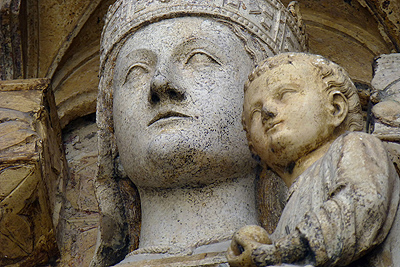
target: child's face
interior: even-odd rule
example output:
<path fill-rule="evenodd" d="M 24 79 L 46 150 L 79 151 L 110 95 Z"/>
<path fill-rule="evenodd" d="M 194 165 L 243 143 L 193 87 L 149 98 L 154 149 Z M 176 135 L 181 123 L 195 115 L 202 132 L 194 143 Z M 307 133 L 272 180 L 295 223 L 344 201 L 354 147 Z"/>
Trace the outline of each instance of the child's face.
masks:
<path fill-rule="evenodd" d="M 256 154 L 267 164 L 277 162 L 284 164 L 297 161 L 299 158 L 317 148 L 329 140 L 333 133 L 332 117 L 328 93 L 323 90 L 326 86 L 314 68 L 307 64 L 295 62 L 291 64 L 284 64 L 264 73 L 252 82 L 245 94 L 244 105 L 244 113 L 246 125 Z"/>

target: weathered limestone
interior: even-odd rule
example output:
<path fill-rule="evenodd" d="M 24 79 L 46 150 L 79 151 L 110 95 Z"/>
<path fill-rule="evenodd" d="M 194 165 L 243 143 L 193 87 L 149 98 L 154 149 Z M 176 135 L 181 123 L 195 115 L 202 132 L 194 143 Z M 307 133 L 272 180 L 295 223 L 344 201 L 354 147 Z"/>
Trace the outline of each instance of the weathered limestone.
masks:
<path fill-rule="evenodd" d="M 398 173 L 400 174 L 400 74 L 400 54 L 387 54 L 376 58 L 374 64 L 374 76 L 371 83 L 375 92 L 371 101 L 378 102 L 373 108 L 372 111 L 374 118 L 374 129 L 373 134 L 383 141 L 391 159 L 395 166 Z M 400 216 L 397 216 L 385 244 L 380 249 L 379 253 L 391 256 L 384 259 L 378 259 L 379 266 L 396 266 L 400 261 Z"/>
<path fill-rule="evenodd" d="M 375 60 L 374 69 L 374 77 L 371 83 L 375 91 L 372 100 L 374 102 L 379 102 L 373 107 L 372 112 L 374 119 L 374 127 L 373 134 L 385 142 L 390 155 L 399 173 L 400 173 L 400 74 L 400 54 L 389 54 L 387 55 L 382 55 Z"/>
<path fill-rule="evenodd" d="M 320 56 L 301 53 L 284 53 L 267 59 L 254 70 L 245 86 L 243 122 L 247 135 L 250 149 L 261 158 L 262 165 L 269 167 L 280 176 L 289 188 L 286 205 L 275 230 L 269 237 L 262 229 L 239 231 L 234 235 L 232 243 L 227 255 L 231 266 L 277 266 L 283 263 L 289 263 L 298 266 L 310 265 L 315 266 L 393 266 L 400 249 L 395 246 L 392 226 L 396 229 L 399 216 L 398 211 L 400 196 L 400 179 L 382 142 L 371 134 L 352 132 L 363 130 L 360 102 L 355 86 L 342 68 Z"/>
<path fill-rule="evenodd" d="M 400 46 L 400 22 L 399 24 L 400 16 L 400 3 L 397 1 L 375 0 L 356 0 L 362 5 L 368 8 L 373 15 L 380 24 L 379 30 L 381 31 L 383 37 L 387 40 L 391 42 L 395 48 L 395 51 L 399 52 Z"/>
<path fill-rule="evenodd" d="M 128 257 L 120 263 L 114 266 L 123 267 L 154 267 L 158 266 L 163 267 L 172 267 L 170 266 L 179 267 L 187 267 L 191 266 L 202 267 L 227 267 L 229 266 L 226 262 L 225 250 L 224 252 L 212 252 L 196 254 L 188 256 L 181 256 L 167 257 L 159 259 L 152 259 L 142 260 L 132 259 L 132 257 Z M 145 258 L 149 258 L 148 256 Z"/>
<path fill-rule="evenodd" d="M 99 220 L 98 207 L 97 201 L 94 192 L 94 181 L 97 171 L 97 128 L 94 115 L 81 118 L 68 125 L 63 131 L 63 141 L 65 148 L 66 159 L 69 167 L 69 178 L 66 182 L 65 197 L 65 206 L 63 216 L 63 220 L 65 220 L 65 225 L 61 232 L 63 236 L 63 243 L 61 248 L 62 256 L 58 266 L 89 266 L 91 259 L 93 258 L 97 236 L 97 229 Z"/>
<path fill-rule="evenodd" d="M 374 69 L 374 77 L 371 82 L 371 83 L 376 93 L 373 100 L 373 102 L 380 102 L 374 106 L 372 110 L 375 118 L 374 134 L 383 140 L 400 142 L 400 77 L 399 73 L 400 69 L 400 54 L 389 54 L 387 55 L 382 55 L 375 60 Z"/>
<path fill-rule="evenodd" d="M 54 98 L 47 79 L 34 79 L 30 80 L 17 80 L 0 82 L 0 205 L 0 265 L 15 264 L 19 266 L 33 266 L 39 264 L 44 264 L 50 261 L 55 261 L 59 254 L 56 242 L 56 230 L 63 226 L 60 220 L 60 212 L 62 204 L 63 180 L 66 174 L 65 162 L 61 145 L 61 134 L 58 120 L 55 110 Z"/>
<path fill-rule="evenodd" d="M 21 26 L 19 22 L 19 15 L 20 1 L 5 0 L 0 3 L 0 30 L 1 28 L 0 37 L 0 54 L 2 55 L 0 58 L 0 80 L 19 79 L 23 78 L 23 74 L 22 55 Z"/>
<path fill-rule="evenodd" d="M 323 3 L 319 1 L 309 0 L 300 0 L 299 2 L 309 38 L 309 52 L 322 55 L 327 58 L 346 68 L 354 82 L 364 84 L 369 84 L 372 78 L 372 72 L 371 61 L 377 56 L 381 54 L 390 53 L 394 46 L 381 35 L 385 33 L 379 31 L 380 25 L 378 20 L 372 19 L 371 13 L 356 0 L 352 1 L 332 0 L 328 3 Z M 291 0 L 287 0 L 283 3 L 287 3 Z"/>
<path fill-rule="evenodd" d="M 49 0 L 39 1 L 2 0 L 0 6 L 0 79 L 31 78 L 49 76 L 56 97 L 57 109 L 62 127 L 66 126 L 70 121 L 95 111 L 98 77 L 99 45 L 100 34 L 104 23 L 104 14 L 113 1 L 68 0 L 58 1 Z M 352 78 L 368 87 L 371 75 L 370 62 L 374 56 L 393 51 L 399 52 L 399 1 L 365 0 L 352 1 L 334 0 L 329 1 L 299 0 L 309 39 L 310 51 L 323 55 L 335 61 L 348 69 Z M 75 147 L 77 152 L 87 153 L 81 158 L 71 151 L 69 159 L 71 175 L 67 196 L 71 201 L 71 209 L 67 211 L 76 210 L 76 214 L 70 213 L 64 218 L 68 221 L 63 233 L 71 235 L 64 236 L 60 250 L 66 249 L 66 258 L 59 265 L 87 265 L 87 259 L 92 252 L 89 248 L 94 245 L 94 229 L 90 230 L 96 223 L 96 208 L 93 204 L 93 198 L 89 198 L 94 169 L 92 163 L 97 149 L 91 144 L 86 145 L 85 135 L 78 140 L 66 140 L 66 147 Z M 284 195 L 285 188 L 264 171 L 261 175 L 269 178 L 259 180 L 260 185 L 257 189 L 258 205 L 261 214 L 262 224 L 270 230 L 276 226 L 273 221 L 281 215 L 276 206 L 284 204 L 285 198 L 277 200 L 276 195 Z M 399 149 L 393 144 L 387 147 L 395 156 Z M 368 103 L 369 95 L 366 94 L 364 103 Z M 291 0 L 284 0 L 286 6 Z M 74 134 L 80 135 L 80 128 Z M 272 194 L 267 189 L 274 188 Z M 274 212 L 272 221 L 270 210 Z M 358 2 L 367 8 L 359 6 Z M 275 190 L 278 185 L 281 190 Z"/>
<path fill-rule="evenodd" d="M 125 261 L 133 262 L 137 261 L 182 256 L 189 256 L 187 266 L 203 264 L 190 262 L 192 257 L 208 252 L 204 264 L 213 260 L 212 254 L 226 251 L 232 233 L 244 225 L 257 223 L 254 168 L 256 164 L 248 151 L 240 121 L 244 82 L 257 61 L 282 51 L 305 50 L 305 40 L 301 17 L 295 4 L 290 4 L 288 12 L 279 1 L 173 1 L 139 1 L 134 3 L 127 1 L 118 1 L 110 8 L 102 37 L 101 76 L 97 115 L 99 128 L 99 172 L 96 183 L 96 191 L 101 211 L 101 230 L 96 257 L 92 263 L 94 267 L 118 262 L 128 251 L 128 245 L 133 249 L 137 248 Z M 139 188 L 142 217 L 140 224 L 138 211 L 132 214 L 133 218 L 126 214 L 125 201 L 130 201 L 137 208 L 139 200 L 132 182 Z M 121 196 L 119 181 L 125 181 L 124 190 L 131 188 L 132 192 Z M 136 222 L 129 230 L 125 222 Z M 139 225 L 141 230 L 138 245 L 137 240 Z M 161 262 L 155 261 L 153 266 L 158 266 Z"/>

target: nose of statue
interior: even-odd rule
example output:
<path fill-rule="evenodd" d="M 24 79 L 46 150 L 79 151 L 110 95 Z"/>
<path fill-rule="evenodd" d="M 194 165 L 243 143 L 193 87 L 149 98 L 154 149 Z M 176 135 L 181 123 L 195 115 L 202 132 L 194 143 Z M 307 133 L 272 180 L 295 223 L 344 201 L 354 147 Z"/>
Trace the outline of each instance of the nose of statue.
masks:
<path fill-rule="evenodd" d="M 151 81 L 150 87 L 149 98 L 149 102 L 152 104 L 157 104 L 165 102 L 179 102 L 185 100 L 185 95 L 184 90 L 175 84 L 171 79 L 168 74 L 161 73 L 160 71 L 156 71 Z"/>
<path fill-rule="evenodd" d="M 263 121 L 267 121 L 275 117 L 276 115 L 277 114 L 273 112 L 268 108 L 264 106 L 263 108 L 262 106 L 261 113 L 262 119 Z"/>

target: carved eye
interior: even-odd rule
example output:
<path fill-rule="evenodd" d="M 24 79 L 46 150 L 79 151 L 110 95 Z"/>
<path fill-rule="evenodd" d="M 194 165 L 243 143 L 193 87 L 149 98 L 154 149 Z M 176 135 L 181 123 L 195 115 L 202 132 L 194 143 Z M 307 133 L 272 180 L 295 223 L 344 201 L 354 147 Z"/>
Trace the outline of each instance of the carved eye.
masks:
<path fill-rule="evenodd" d="M 216 64 L 221 65 L 215 57 L 214 57 L 209 54 L 202 51 L 193 51 L 193 52 L 189 54 L 187 61 L 186 59 L 186 64 L 204 64 L 202 65 Z"/>
<path fill-rule="evenodd" d="M 131 66 L 128 71 L 125 78 L 125 83 L 132 80 L 140 78 L 144 75 L 150 72 L 149 71 L 148 67 L 144 64 L 142 63 L 138 63 Z"/>
<path fill-rule="evenodd" d="M 278 94 L 278 99 L 280 100 L 284 100 L 290 96 L 291 94 L 296 93 L 297 93 L 297 91 L 293 89 L 285 89 L 281 90 Z"/>

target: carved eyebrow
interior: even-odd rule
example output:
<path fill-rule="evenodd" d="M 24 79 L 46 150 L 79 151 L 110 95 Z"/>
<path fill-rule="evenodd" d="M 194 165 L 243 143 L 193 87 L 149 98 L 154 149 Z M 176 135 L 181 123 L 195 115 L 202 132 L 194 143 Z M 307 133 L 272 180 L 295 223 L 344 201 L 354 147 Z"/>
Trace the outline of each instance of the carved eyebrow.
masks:
<path fill-rule="evenodd" d="M 254 113 L 259 112 L 261 112 L 262 107 L 262 103 L 260 102 L 258 102 L 251 108 L 250 113 L 250 119 L 252 119 L 254 115 Z"/>
<path fill-rule="evenodd" d="M 274 92 L 273 94 L 280 97 L 281 96 L 285 93 L 290 92 L 297 92 L 301 91 L 301 87 L 299 84 L 295 83 L 283 83 L 285 84 L 281 84 L 274 88 L 274 85 L 271 89 L 273 93 Z M 271 86 L 270 84 L 269 86 Z"/>
<path fill-rule="evenodd" d="M 137 62 L 130 66 L 126 72 L 124 72 L 125 74 L 123 80 L 122 78 L 123 82 L 124 80 L 123 85 L 127 82 L 128 78 L 132 71 L 136 68 L 140 68 L 144 70 L 147 74 L 149 72 L 149 68 L 147 64 L 145 63 Z"/>
<path fill-rule="evenodd" d="M 157 57 L 155 53 L 147 49 L 136 49 L 138 50 L 134 50 L 127 52 L 129 53 L 121 53 L 118 57 L 117 61 L 117 65 L 121 62 L 121 58 L 123 58 L 123 64 L 121 64 L 121 69 L 117 69 L 116 72 L 116 77 L 119 82 L 121 82 L 125 81 L 127 73 L 132 69 L 132 67 L 140 65 L 141 66 L 148 66 L 150 67 L 155 65 L 157 61 Z"/>
<path fill-rule="evenodd" d="M 283 88 L 279 90 L 278 90 L 277 94 L 280 99 L 283 98 L 284 94 L 289 93 L 296 93 L 300 91 L 298 89 L 288 88 L 285 87 Z"/>
<path fill-rule="evenodd" d="M 189 59 L 193 56 L 197 54 L 201 54 L 205 55 L 213 61 L 218 64 L 221 65 L 221 63 L 214 55 L 203 49 L 198 49 L 198 48 L 189 52 L 186 56 L 184 62 L 187 63 L 188 63 Z"/>
<path fill-rule="evenodd" d="M 201 38 L 191 38 L 186 40 L 174 48 L 172 53 L 172 57 L 177 59 L 181 61 L 185 61 L 190 54 L 194 51 L 198 51 L 204 53 L 212 58 L 220 64 L 226 63 L 227 59 L 225 54 L 226 50 L 218 46 L 214 43 L 208 40 Z"/>

